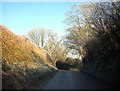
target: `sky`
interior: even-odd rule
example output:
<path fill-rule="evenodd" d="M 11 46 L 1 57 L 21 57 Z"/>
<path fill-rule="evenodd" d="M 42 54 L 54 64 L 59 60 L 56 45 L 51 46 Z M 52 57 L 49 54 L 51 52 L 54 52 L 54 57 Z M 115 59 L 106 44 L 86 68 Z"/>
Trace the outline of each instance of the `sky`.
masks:
<path fill-rule="evenodd" d="M 47 29 L 51 30 L 56 33 L 60 36 L 66 35 L 65 34 L 65 28 L 66 24 L 62 22 L 66 19 L 65 13 L 69 10 L 71 9 L 71 5 L 77 3 L 75 2 L 2 2 L 2 24 L 6 26 L 16 34 L 19 35 L 27 35 L 30 30 L 37 28 L 43 27 Z"/>

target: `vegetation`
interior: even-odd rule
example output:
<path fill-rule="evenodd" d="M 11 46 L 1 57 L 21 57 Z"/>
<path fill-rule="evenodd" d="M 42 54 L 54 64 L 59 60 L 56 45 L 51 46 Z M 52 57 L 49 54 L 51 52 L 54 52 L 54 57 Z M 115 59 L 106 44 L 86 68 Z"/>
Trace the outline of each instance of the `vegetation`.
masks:
<path fill-rule="evenodd" d="M 120 2 L 99 2 L 97 3 L 93 3 L 79 4 L 73 5 L 72 9 L 68 12 L 66 14 L 67 18 L 66 18 L 65 22 L 68 26 L 67 31 L 69 32 L 67 33 L 65 42 L 68 47 L 69 48 L 74 50 L 82 56 L 83 62 L 83 71 L 89 72 L 95 75 L 105 78 L 110 78 L 116 80 L 120 79 L 120 73 L 118 69 L 119 69 L 120 65 L 119 59 L 120 59 L 119 55 L 120 55 L 120 12 Z"/>
<path fill-rule="evenodd" d="M 78 58 L 73 58 L 67 57 L 65 61 L 63 62 L 62 60 L 58 60 L 56 63 L 56 67 L 61 70 L 65 70 L 78 71 L 82 68 L 82 64 L 81 60 L 77 59 Z"/>
<path fill-rule="evenodd" d="M 39 28 L 41 29 L 35 29 L 31 30 L 28 34 L 28 36 L 33 42 L 39 46 L 39 47 L 44 48 L 45 37 L 46 35 L 46 30 L 43 28 Z"/>
<path fill-rule="evenodd" d="M 77 71 L 81 70 L 85 72 L 89 73 L 98 77 L 116 81 L 119 82 L 120 78 L 120 70 L 119 72 L 120 66 L 120 31 L 120 1 L 116 2 L 102 2 L 92 3 L 80 4 L 76 4 L 72 6 L 71 10 L 66 13 L 66 17 L 65 22 L 67 25 L 67 33 L 64 37 L 60 38 L 56 34 L 51 31 L 44 28 L 34 29 L 29 32 L 27 36 L 20 36 L 16 35 L 9 30 L 9 29 L 2 25 L 0 25 L 0 30 L 2 37 L 1 41 L 0 39 L 0 44 L 2 44 L 2 62 L 3 88 L 26 88 L 31 85 L 37 80 L 50 72 L 52 72 L 56 70 L 55 65 L 58 69 L 63 70 L 68 70 Z M 73 55 L 74 54 L 78 54 L 79 58 L 73 58 L 67 57 L 67 54 L 72 50 Z M 82 60 L 78 59 L 82 56 Z"/>
<path fill-rule="evenodd" d="M 36 29 L 32 30 L 28 33 L 28 37 L 41 48 L 45 50 L 51 57 L 51 59 L 54 66 L 56 62 L 58 60 L 65 60 L 66 56 L 69 51 L 63 43 L 64 38 L 60 38 L 56 35 L 58 34 L 56 34 L 51 31 L 44 28 L 39 28 L 41 29 Z"/>
<path fill-rule="evenodd" d="M 9 29 L 4 26 L 1 25 L 0 27 L 2 32 L 1 33 L 2 37 L 2 41 L 0 41 L 2 44 L 2 87 L 5 88 L 13 88 L 18 89 L 23 88 L 27 88 L 33 85 L 33 83 L 39 79 L 40 79 L 46 75 L 47 74 L 51 72 L 56 70 L 54 66 L 52 66 L 50 60 L 51 60 L 49 56 L 48 58 L 48 54 L 41 49 L 35 44 L 28 39 L 28 38 L 24 36 L 20 36 L 16 35 L 9 30 Z"/>

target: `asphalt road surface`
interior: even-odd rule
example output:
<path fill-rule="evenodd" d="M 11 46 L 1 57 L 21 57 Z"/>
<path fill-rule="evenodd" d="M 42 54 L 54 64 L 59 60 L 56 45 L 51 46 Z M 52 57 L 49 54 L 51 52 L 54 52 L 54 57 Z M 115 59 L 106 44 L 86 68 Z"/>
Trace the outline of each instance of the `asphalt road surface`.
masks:
<path fill-rule="evenodd" d="M 85 74 L 81 72 L 64 71 L 59 71 L 61 72 L 58 72 L 47 82 L 42 85 L 43 86 L 39 88 L 42 89 L 109 89 L 113 86 L 110 86 L 110 84 L 104 82 L 98 79 L 91 76 Z"/>

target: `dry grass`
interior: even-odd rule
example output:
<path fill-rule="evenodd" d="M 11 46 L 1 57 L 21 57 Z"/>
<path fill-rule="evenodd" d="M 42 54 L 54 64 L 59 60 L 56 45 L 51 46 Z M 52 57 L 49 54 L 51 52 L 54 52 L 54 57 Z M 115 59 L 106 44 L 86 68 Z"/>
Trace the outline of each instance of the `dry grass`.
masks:
<path fill-rule="evenodd" d="M 8 61 L 8 62 L 12 63 L 17 61 L 25 63 L 28 62 L 28 63 L 34 61 L 36 61 L 38 60 L 34 60 L 37 58 L 35 57 L 39 57 L 42 59 L 38 61 L 41 61 L 43 61 L 43 59 L 46 63 L 50 61 L 49 60 L 47 57 L 46 52 L 45 52 L 41 49 L 38 47 L 37 46 L 37 45 L 33 43 L 26 37 L 21 37 L 17 35 L 16 35 L 5 27 L 1 26 L 0 27 L 2 27 L 2 34 L 1 32 L 2 36 L 2 53 L 3 59 Z"/>
<path fill-rule="evenodd" d="M 44 75 L 46 73 L 50 71 L 52 71 L 50 66 L 52 66 L 49 60 L 47 53 L 45 52 L 36 45 L 30 41 L 27 37 L 23 36 L 20 36 L 16 35 L 7 28 L 5 26 L 1 25 L 0 26 L 0 31 L 2 36 L 2 40 L 0 40 L 0 42 L 2 45 L 2 64 L 3 84 L 3 88 L 25 88 L 30 85 L 33 81 L 39 77 Z M 7 79 L 12 78 L 9 80 Z"/>

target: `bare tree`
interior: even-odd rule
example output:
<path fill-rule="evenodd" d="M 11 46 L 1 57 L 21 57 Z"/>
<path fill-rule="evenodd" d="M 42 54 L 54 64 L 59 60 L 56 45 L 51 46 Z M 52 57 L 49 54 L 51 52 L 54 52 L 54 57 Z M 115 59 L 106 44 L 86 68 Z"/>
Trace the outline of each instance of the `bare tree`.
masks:
<path fill-rule="evenodd" d="M 59 38 L 57 34 L 49 30 L 43 29 L 45 28 L 39 28 L 41 29 L 36 29 L 29 32 L 28 35 L 29 38 L 40 47 L 47 51 L 47 52 L 51 57 L 53 63 L 55 64 L 58 59 L 64 59 L 67 54 L 68 50 L 63 43 L 62 44 L 63 39 Z"/>
<path fill-rule="evenodd" d="M 76 50 L 76 55 L 78 52 L 81 56 L 82 55 L 84 54 L 85 56 L 85 50 L 84 50 L 86 46 L 85 47 L 85 43 L 88 39 L 93 37 L 92 33 L 88 27 L 89 27 L 89 25 L 87 21 L 88 21 L 90 17 L 89 18 L 89 13 L 91 9 L 92 9 L 91 4 L 86 4 L 84 5 L 80 4 L 76 4 L 72 6 L 71 10 L 66 13 L 66 17 L 65 22 L 68 26 L 67 30 L 68 34 L 67 33 L 65 43 L 68 47 L 68 48 Z"/>
<path fill-rule="evenodd" d="M 42 28 L 36 29 L 34 29 L 29 32 L 28 35 L 29 38 L 40 47 L 43 48 L 44 48 L 44 45 L 46 33 L 46 29 L 41 27 Z"/>
<path fill-rule="evenodd" d="M 93 3 L 83 4 L 85 5 L 79 4 L 73 6 L 75 7 L 71 9 L 71 13 L 69 13 L 67 14 L 66 23 L 68 26 L 68 35 L 66 36 L 67 40 L 66 42 L 67 46 L 71 49 L 79 50 L 80 47 L 83 50 L 81 51 L 80 49 L 80 54 L 83 55 L 83 59 L 84 59 L 83 63 L 85 64 L 88 69 L 87 70 L 96 72 L 98 71 L 102 73 L 102 72 L 106 72 L 110 73 L 115 76 L 115 73 L 119 78 L 119 71 L 116 69 L 119 69 L 120 65 L 119 62 L 120 57 L 117 55 L 120 55 L 120 51 L 119 53 L 120 47 L 120 3 L 119 1 L 117 2 L 103 2 Z M 112 71 L 109 70 L 112 69 Z"/>

